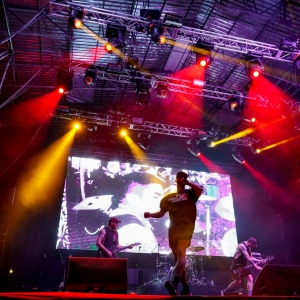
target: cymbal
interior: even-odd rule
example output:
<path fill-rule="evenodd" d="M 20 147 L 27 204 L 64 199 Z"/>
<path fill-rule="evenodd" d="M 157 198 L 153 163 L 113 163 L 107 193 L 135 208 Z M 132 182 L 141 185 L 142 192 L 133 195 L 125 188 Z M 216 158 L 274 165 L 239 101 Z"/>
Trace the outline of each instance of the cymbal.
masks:
<path fill-rule="evenodd" d="M 203 246 L 190 246 L 188 249 L 189 251 L 194 252 L 199 252 L 205 249 Z"/>

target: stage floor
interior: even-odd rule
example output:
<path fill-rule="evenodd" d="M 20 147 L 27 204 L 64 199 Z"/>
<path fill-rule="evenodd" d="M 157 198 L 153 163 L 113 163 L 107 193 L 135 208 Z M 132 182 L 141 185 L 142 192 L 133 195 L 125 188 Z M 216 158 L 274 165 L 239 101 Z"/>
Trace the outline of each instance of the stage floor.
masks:
<path fill-rule="evenodd" d="M 223 299 L 244 298 L 248 298 L 245 296 L 236 296 L 238 295 L 230 296 L 224 296 L 224 297 L 213 295 L 215 296 L 207 295 L 179 296 L 153 295 L 124 294 L 111 294 L 89 293 L 67 292 L 2 292 L 0 295 L 0 299 L 32 299 L 36 300 L 55 299 L 59 300 L 74 299 L 101 299 L 116 300 L 123 299 L 130 300 L 163 299 L 175 299 L 173 298 L 188 299 L 206 298 L 213 299 Z M 300 299 L 300 296 L 252 296 L 251 298 L 252 300 L 267 299 Z"/>

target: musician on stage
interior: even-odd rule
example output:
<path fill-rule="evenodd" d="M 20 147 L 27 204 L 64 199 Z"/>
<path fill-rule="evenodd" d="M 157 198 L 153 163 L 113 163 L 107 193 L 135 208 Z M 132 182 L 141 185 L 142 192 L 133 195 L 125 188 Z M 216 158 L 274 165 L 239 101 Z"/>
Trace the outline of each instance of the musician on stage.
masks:
<path fill-rule="evenodd" d="M 176 178 L 177 192 L 166 195 L 160 202 L 160 211 L 153 213 L 147 212 L 143 213 L 145 218 L 160 218 L 164 216 L 166 212 L 169 212 L 170 223 L 169 230 L 169 244 L 175 260 L 175 275 L 173 280 L 166 281 L 165 286 L 167 288 L 170 295 L 177 295 L 177 288 L 180 279 L 183 287 L 181 295 L 190 295 L 190 290 L 186 278 L 186 251 L 190 244 L 195 225 L 196 215 L 196 203 L 202 192 L 203 188 L 187 179 L 188 175 L 184 172 L 181 171 L 177 173 Z M 185 189 L 185 185 L 189 185 L 190 189 Z"/>
<path fill-rule="evenodd" d="M 118 226 L 121 221 L 114 217 L 113 217 L 109 219 L 108 226 L 101 229 L 98 236 L 96 243 L 96 244 L 98 248 L 97 257 L 111 258 L 115 258 L 117 256 L 113 254 L 112 249 L 133 248 L 133 244 L 129 245 L 128 247 L 119 245 L 119 238 L 117 230 Z"/>
<path fill-rule="evenodd" d="M 261 260 L 251 256 L 251 248 L 257 247 L 257 242 L 254 237 L 250 237 L 247 241 L 244 241 L 238 244 L 234 256 L 231 267 L 232 274 L 235 280 L 229 284 L 227 288 L 221 291 L 221 296 L 226 295 L 229 291 L 233 291 L 234 289 L 239 288 L 243 278 L 245 278 L 247 283 L 247 295 L 250 296 L 252 295 L 253 285 L 253 277 L 250 271 L 250 266 L 254 266 L 258 270 L 263 269 L 255 263 L 265 263 L 265 260 Z"/>

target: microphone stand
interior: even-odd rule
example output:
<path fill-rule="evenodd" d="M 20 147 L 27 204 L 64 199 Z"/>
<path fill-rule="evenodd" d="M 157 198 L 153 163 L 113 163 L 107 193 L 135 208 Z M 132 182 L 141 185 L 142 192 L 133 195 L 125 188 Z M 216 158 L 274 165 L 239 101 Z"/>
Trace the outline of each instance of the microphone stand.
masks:
<path fill-rule="evenodd" d="M 59 285 L 59 291 L 63 291 L 64 290 L 64 286 L 66 273 L 66 269 L 65 262 L 58 247 L 57 248 L 58 252 L 61 260 L 63 272 L 63 277 L 61 283 Z"/>
<path fill-rule="evenodd" d="M 154 248 L 151 252 L 151 254 L 153 253 L 156 248 L 158 248 L 158 253 L 157 251 L 158 255 L 156 261 L 157 277 L 150 281 L 151 282 L 146 283 L 146 285 L 151 284 L 160 284 L 162 283 L 160 279 L 159 278 L 159 268 L 160 264 L 159 259 L 159 247 L 162 242 L 165 238 L 164 236 L 160 241 Z"/>
<path fill-rule="evenodd" d="M 136 259 L 135 266 L 133 270 L 132 277 L 134 277 L 135 289 L 135 293 L 137 292 L 137 288 L 136 275 L 137 268 L 138 264 L 138 260 L 140 252 L 141 246 L 139 246 L 139 251 L 138 251 Z"/>

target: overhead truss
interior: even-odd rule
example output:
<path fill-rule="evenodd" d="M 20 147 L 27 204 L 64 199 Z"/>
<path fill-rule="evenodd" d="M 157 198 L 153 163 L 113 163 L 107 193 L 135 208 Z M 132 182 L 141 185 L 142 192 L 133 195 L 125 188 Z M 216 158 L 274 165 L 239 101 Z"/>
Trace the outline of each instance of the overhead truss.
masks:
<path fill-rule="evenodd" d="M 188 128 L 179 126 L 164 124 L 146 121 L 142 120 L 139 124 L 135 123 L 133 119 L 122 117 L 117 117 L 110 115 L 94 113 L 89 112 L 80 110 L 65 108 L 67 107 L 59 107 L 56 111 L 52 113 L 53 117 L 66 120 L 79 120 L 83 122 L 83 123 L 96 124 L 94 125 L 113 127 L 115 123 L 116 125 L 123 126 L 131 130 L 146 133 L 156 134 L 160 134 L 178 137 L 188 139 L 194 138 L 200 140 L 205 140 L 212 136 L 212 135 L 216 133 L 209 131 L 203 131 L 199 129 Z M 230 141 L 227 143 L 239 146 L 249 146 L 258 141 L 250 137 L 243 137 L 241 138 Z M 229 136 L 229 134 L 219 133 L 220 139 L 225 138 Z"/>
<path fill-rule="evenodd" d="M 195 44 L 200 39 L 214 44 L 214 48 L 235 52 L 244 53 L 253 52 L 261 54 L 266 58 L 286 62 L 293 62 L 299 51 L 288 51 L 280 50 L 278 46 L 271 44 L 246 39 L 242 38 L 194 28 L 183 26 L 175 29 L 171 27 L 165 26 L 167 29 L 165 33 L 166 37 L 173 40 L 180 38 L 180 42 L 185 41 L 189 44 Z M 68 18 L 70 5 L 81 6 L 86 11 L 86 15 L 83 19 L 84 23 L 96 23 L 100 25 L 106 25 L 110 22 L 115 22 L 126 26 L 127 32 L 136 32 L 137 25 L 144 28 L 144 33 L 148 32 L 149 21 L 145 18 L 140 17 L 123 13 L 119 11 L 115 12 L 104 9 L 86 6 L 86 3 L 82 2 L 70 2 L 66 4 L 58 2 L 49 1 L 49 14 L 54 16 Z M 154 21 L 154 23 L 161 23 L 161 21 Z"/>

